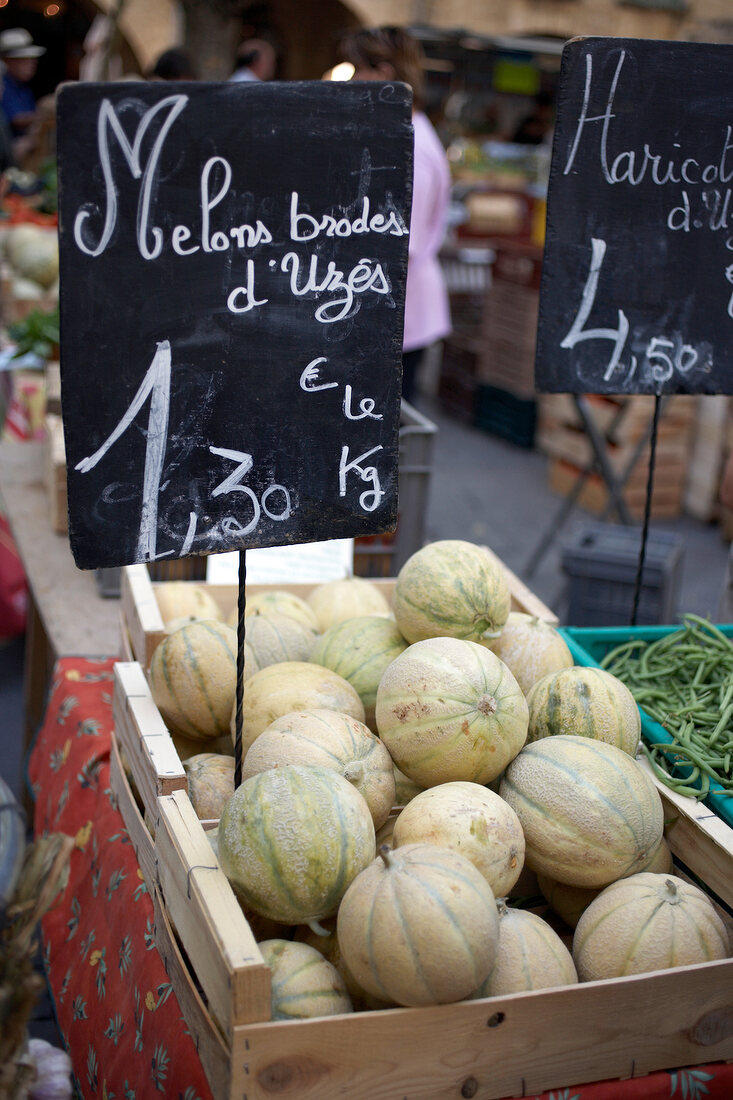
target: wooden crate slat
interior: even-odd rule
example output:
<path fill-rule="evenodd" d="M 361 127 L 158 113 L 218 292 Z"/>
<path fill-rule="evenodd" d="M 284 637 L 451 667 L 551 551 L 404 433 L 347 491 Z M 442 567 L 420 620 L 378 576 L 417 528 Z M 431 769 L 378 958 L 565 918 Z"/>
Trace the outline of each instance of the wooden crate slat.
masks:
<path fill-rule="evenodd" d="M 110 757 L 110 785 L 116 797 L 119 810 L 124 822 L 140 868 L 149 891 L 154 887 L 156 876 L 156 861 L 153 838 L 143 819 L 134 797 L 120 755 L 116 738 L 113 734 Z"/>
<path fill-rule="evenodd" d="M 201 984 L 213 1015 L 228 1036 L 236 1024 L 269 1019 L 271 1011 L 270 972 L 264 963 L 255 939 L 185 791 L 181 791 L 158 799 L 155 836 L 159 883 L 168 913 Z"/>
<path fill-rule="evenodd" d="M 657 788 L 664 803 L 665 835 L 673 853 L 689 868 L 727 905 L 733 908 L 733 829 L 703 803 L 689 797 L 679 795 L 668 787 L 657 778 L 646 758 L 641 757 L 639 762 Z"/>
<path fill-rule="evenodd" d="M 473 1094 L 487 1100 L 510 1096 L 533 1096 L 543 1091 L 599 1080 L 642 1076 L 657 1069 L 698 1064 L 733 1058 L 733 1020 L 731 1012 L 732 960 L 619 979 L 443 1006 L 371 1012 L 296 1023 L 261 1024 L 234 1030 L 231 1099 L 264 1100 L 277 1093 L 279 1100 L 317 1100 L 348 1095 L 349 1100 L 443 1100 Z"/>
<path fill-rule="evenodd" d="M 158 797 L 180 789 L 187 789 L 187 778 L 171 736 L 152 698 L 148 684 L 141 667 L 137 662 L 118 662 L 114 667 L 115 684 L 113 698 L 113 718 L 117 735 L 130 767 L 136 787 L 147 810 L 152 813 Z"/>

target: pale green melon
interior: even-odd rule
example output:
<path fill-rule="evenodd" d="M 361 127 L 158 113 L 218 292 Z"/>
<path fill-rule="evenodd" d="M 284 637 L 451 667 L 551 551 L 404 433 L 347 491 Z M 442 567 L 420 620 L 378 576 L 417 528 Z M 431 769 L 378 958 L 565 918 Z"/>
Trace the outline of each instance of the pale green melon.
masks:
<path fill-rule="evenodd" d="M 352 1012 L 352 1003 L 343 978 L 335 967 L 314 947 L 309 944 L 282 939 L 270 939 L 260 942 L 259 948 L 265 963 L 271 971 L 271 1011 L 273 1020 L 299 1020 L 337 1015 Z"/>
<path fill-rule="evenodd" d="M 528 715 L 526 700 L 511 672 L 490 650 L 474 642 L 447 637 L 425 639 L 410 646 L 387 667 L 379 686 L 376 705 L 377 728 L 398 769 L 419 785 L 427 787 L 454 780 L 487 784 L 498 775 L 520 750 L 526 739 Z"/>
<path fill-rule="evenodd" d="M 509 907 L 501 899 L 498 903 L 499 919 L 499 935 L 496 961 L 490 973 L 473 996 L 477 998 L 500 996 L 515 993 L 577 984 L 578 977 L 571 953 L 560 937 L 545 920 L 533 912 Z"/>
<path fill-rule="evenodd" d="M 366 724 L 373 729 L 375 724 L 374 710 L 378 685 L 387 666 L 408 647 L 393 619 L 382 616 L 355 616 L 333 625 L 316 641 L 310 654 L 310 660 L 329 668 L 351 683 L 359 695 L 364 706 Z"/>
<path fill-rule="evenodd" d="M 149 677 L 152 696 L 170 732 L 192 740 L 205 741 L 217 739 L 228 729 L 236 692 L 237 654 L 237 639 L 235 631 L 222 622 L 210 620 L 197 620 L 189 623 L 167 636 L 158 645 L 152 655 Z"/>
<path fill-rule="evenodd" d="M 614 745 L 632 756 L 636 755 L 641 733 L 641 719 L 639 709 L 630 691 L 622 681 L 604 669 L 587 666 L 572 666 L 547 674 L 534 684 L 527 695 L 529 710 L 528 742 L 560 734 L 588 737 Z"/>
<path fill-rule="evenodd" d="M 505 662 L 512 672 L 526 695 L 534 684 L 545 675 L 574 665 L 573 656 L 564 638 L 555 626 L 527 613 L 511 610 L 499 637 L 487 643 L 490 649 Z"/>
<path fill-rule="evenodd" d="M 517 813 L 525 835 L 527 864 L 532 870 L 573 886 L 602 887 L 619 878 L 633 874 L 646 864 L 661 842 L 664 820 L 661 798 L 651 779 L 637 762 L 618 747 L 587 737 L 558 735 L 527 744 L 505 770 L 499 793 Z"/>
<path fill-rule="evenodd" d="M 446 636 L 479 642 L 497 637 L 507 620 L 511 605 L 511 595 L 505 572 L 499 561 L 480 546 L 461 540 L 441 540 L 429 544 L 411 556 L 399 571 L 393 597 L 394 616 L 401 633 L 411 643 L 428 638 Z"/>
<path fill-rule="evenodd" d="M 283 924 L 307 923 L 334 914 L 352 879 L 371 862 L 375 854 L 375 830 L 367 803 L 353 785 L 333 770 L 316 766 L 286 765 L 251 776 L 238 787 L 222 812 L 218 832 L 218 849 L 221 866 L 244 905 L 258 913 Z"/>

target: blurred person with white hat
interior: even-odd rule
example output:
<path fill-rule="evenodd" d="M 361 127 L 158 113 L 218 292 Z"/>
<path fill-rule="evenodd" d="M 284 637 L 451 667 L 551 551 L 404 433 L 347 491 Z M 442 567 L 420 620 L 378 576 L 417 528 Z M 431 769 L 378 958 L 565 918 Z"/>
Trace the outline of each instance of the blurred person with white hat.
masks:
<path fill-rule="evenodd" d="M 45 48 L 34 43 L 30 34 L 25 28 L 11 28 L 0 33 L 0 60 L 3 66 L 3 88 L 0 105 L 14 137 L 21 137 L 27 135 L 36 121 L 36 100 L 30 84 L 36 73 L 39 58 L 46 52 Z"/>

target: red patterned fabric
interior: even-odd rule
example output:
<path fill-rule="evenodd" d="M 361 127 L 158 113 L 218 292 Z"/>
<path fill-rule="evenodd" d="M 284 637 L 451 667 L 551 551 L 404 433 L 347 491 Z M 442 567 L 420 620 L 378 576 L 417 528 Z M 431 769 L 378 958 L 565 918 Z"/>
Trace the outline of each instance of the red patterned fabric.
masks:
<path fill-rule="evenodd" d="M 210 1090 L 153 939 L 153 907 L 109 785 L 109 764 L 113 662 L 65 658 L 57 663 L 46 717 L 30 759 L 29 776 L 36 799 L 35 834 L 59 831 L 76 837 L 76 847 L 71 859 L 69 883 L 58 905 L 43 920 L 44 958 L 60 1030 L 72 1058 L 77 1089 L 82 1100 L 151 1100 L 158 1095 L 177 1100 L 211 1100 Z M 529 1100 L 730 1100 L 733 1095 L 733 1064 L 716 1064 L 662 1072 L 631 1080 L 605 1082 L 552 1090 Z"/>
<path fill-rule="evenodd" d="M 42 924 L 44 960 L 61 1033 L 71 1057 L 79 1097 L 125 1100 L 145 1100 L 160 1095 L 178 1100 L 211 1100 L 211 1093 L 153 939 L 153 906 L 109 785 L 109 766 L 113 662 L 64 658 L 56 664 L 47 714 L 30 759 L 29 776 L 36 800 L 35 835 L 59 831 L 77 838 L 70 864 L 70 880 L 59 905 L 48 914 Z"/>

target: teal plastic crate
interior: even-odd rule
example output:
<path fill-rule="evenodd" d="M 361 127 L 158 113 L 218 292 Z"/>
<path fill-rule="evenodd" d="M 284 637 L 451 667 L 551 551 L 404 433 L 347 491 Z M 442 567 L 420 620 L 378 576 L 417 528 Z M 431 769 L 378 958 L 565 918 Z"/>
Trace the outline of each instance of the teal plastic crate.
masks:
<path fill-rule="evenodd" d="M 564 627 L 558 628 L 569 647 L 576 665 L 599 666 L 605 655 L 618 646 L 633 640 L 654 641 L 679 629 L 679 625 L 593 628 L 589 627 Z M 702 801 L 729 825 L 733 827 L 733 795 L 726 795 L 720 785 L 711 779 L 709 795 Z M 648 743 L 672 743 L 672 736 L 639 706 L 642 723 L 642 735 Z M 717 626 L 727 636 L 733 638 L 733 624 Z M 678 773 L 684 779 L 687 768 L 683 765 L 678 765 Z M 699 780 L 691 785 L 699 787 Z"/>

